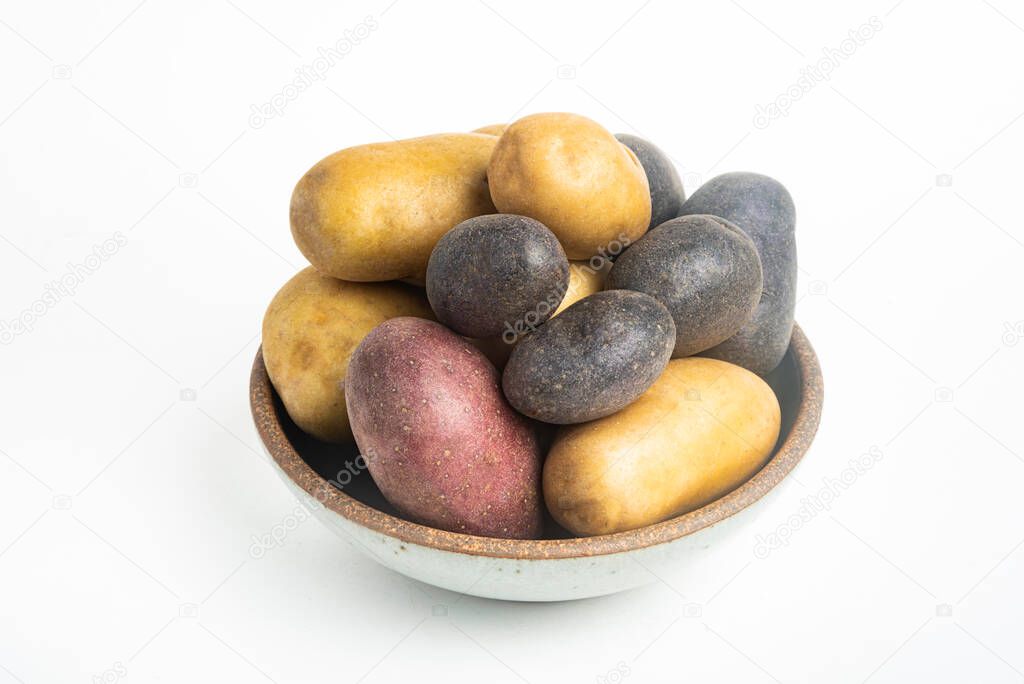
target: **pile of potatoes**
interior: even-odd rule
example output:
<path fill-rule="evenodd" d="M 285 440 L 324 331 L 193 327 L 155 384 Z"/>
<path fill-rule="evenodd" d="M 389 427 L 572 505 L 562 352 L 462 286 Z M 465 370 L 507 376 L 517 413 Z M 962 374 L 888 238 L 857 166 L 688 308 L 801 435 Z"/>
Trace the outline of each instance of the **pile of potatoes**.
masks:
<path fill-rule="evenodd" d="M 356 443 L 384 497 L 407 518 L 440 529 L 490 537 L 539 538 L 546 507 L 556 522 L 578 536 L 633 530 L 696 509 L 739 486 L 765 465 L 779 437 L 781 408 L 762 377 L 778 365 L 788 347 L 793 321 L 796 263 L 793 201 L 779 182 L 754 173 L 728 173 L 709 180 L 687 199 L 672 161 L 651 143 L 631 135 L 614 136 L 593 120 L 572 113 L 529 115 L 509 125 L 349 148 L 320 160 L 297 183 L 290 204 L 293 239 L 312 265 L 296 275 L 274 296 L 263 321 L 263 355 L 270 378 L 292 420 L 309 435 L 329 443 Z"/>

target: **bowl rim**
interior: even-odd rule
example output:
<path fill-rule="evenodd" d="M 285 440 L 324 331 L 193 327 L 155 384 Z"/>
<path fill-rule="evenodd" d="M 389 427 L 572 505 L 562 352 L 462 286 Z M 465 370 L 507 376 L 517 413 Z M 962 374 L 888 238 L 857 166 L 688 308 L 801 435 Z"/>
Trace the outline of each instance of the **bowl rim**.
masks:
<path fill-rule="evenodd" d="M 800 375 L 800 401 L 793 425 L 774 455 L 757 474 L 733 491 L 698 509 L 665 521 L 633 530 L 598 536 L 557 539 L 526 540 L 483 537 L 437 529 L 402 519 L 364 504 L 332 485 L 305 462 L 287 438 L 274 405 L 275 393 L 264 365 L 262 346 L 257 350 L 250 377 L 250 404 L 255 425 L 266 451 L 289 479 L 324 507 L 358 525 L 403 542 L 468 555 L 527 560 L 582 558 L 627 552 L 675 541 L 721 522 L 754 503 L 779 484 L 791 472 L 807 451 L 819 425 L 823 398 L 823 381 L 817 356 L 802 329 L 794 323 L 789 349 Z"/>

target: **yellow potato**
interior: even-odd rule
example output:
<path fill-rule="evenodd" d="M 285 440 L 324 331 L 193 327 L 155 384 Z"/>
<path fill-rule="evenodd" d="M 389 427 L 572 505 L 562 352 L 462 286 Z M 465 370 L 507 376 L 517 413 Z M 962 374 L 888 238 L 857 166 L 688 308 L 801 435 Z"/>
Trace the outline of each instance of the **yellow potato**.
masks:
<path fill-rule="evenodd" d="M 496 211 L 488 192 L 486 168 L 497 137 L 474 133 L 454 133 L 347 148 L 318 161 L 298 182 L 291 198 L 290 218 L 293 237 L 302 254 L 323 274 L 351 281 L 382 281 L 408 278 L 422 282 L 430 253 L 440 236 L 465 219 Z"/>
<path fill-rule="evenodd" d="M 501 336 L 494 336 L 483 338 L 465 338 L 469 343 L 481 351 L 496 368 L 500 371 L 504 368 L 514 347 L 514 343 L 512 344 L 506 343 Z"/>
<path fill-rule="evenodd" d="M 698 508 L 731 491 L 755 474 L 767 461 L 779 436 L 781 411 L 773 391 L 761 378 L 741 367 L 714 359 L 691 357 L 671 361 L 659 379 L 634 403 L 610 416 L 560 430 L 545 462 L 542 478 L 546 505 L 557 522 L 576 534 L 586 536 L 619 532 L 656 523 Z"/>
<path fill-rule="evenodd" d="M 605 277 L 612 263 L 608 258 L 596 257 L 588 261 L 570 261 L 570 274 L 568 288 L 562 301 L 552 316 L 556 316 L 571 305 L 589 295 L 603 290 Z"/>
<path fill-rule="evenodd" d="M 474 129 L 473 133 L 478 133 L 496 136 L 500 136 L 508 126 L 507 124 L 493 124 Z"/>
<path fill-rule="evenodd" d="M 558 237 L 569 259 L 587 259 L 617 244 L 634 242 L 647 230 L 651 215 L 651 200 L 646 175 L 636 156 L 596 122 L 578 115 L 562 113 L 547 113 L 527 116 L 510 125 L 498 140 L 488 167 L 488 180 L 493 201 L 500 212 L 529 216 L 542 222 Z"/>
<path fill-rule="evenodd" d="M 307 267 L 288 281 L 273 298 L 264 317 L 262 331 L 262 349 L 268 374 L 290 417 L 304 431 L 321 440 L 331 442 L 349 442 L 353 439 L 346 410 L 344 383 L 349 358 L 357 345 L 373 328 L 388 319 L 400 316 L 433 317 L 423 290 L 399 283 L 359 283 L 347 282 L 321 275 L 313 267 Z"/>

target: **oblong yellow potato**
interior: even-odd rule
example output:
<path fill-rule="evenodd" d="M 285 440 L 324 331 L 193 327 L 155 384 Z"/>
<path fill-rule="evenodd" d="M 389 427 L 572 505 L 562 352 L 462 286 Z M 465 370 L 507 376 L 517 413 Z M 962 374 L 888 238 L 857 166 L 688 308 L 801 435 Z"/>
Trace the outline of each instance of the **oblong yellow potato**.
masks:
<path fill-rule="evenodd" d="M 604 257 L 596 257 L 588 261 L 570 261 L 569 282 L 566 292 L 560 304 L 551 317 L 554 317 L 576 302 L 603 289 L 605 277 L 612 264 L 610 260 Z"/>
<path fill-rule="evenodd" d="M 760 377 L 741 367 L 714 359 L 691 357 L 671 361 L 661 376 L 637 401 L 611 416 L 559 430 L 543 468 L 543 486 L 546 505 L 557 522 L 577 535 L 586 536 L 611 533 L 643 527 L 694 510 L 731 491 L 755 474 L 770 457 L 780 431 L 780 408 L 774 392 Z"/>
<path fill-rule="evenodd" d="M 474 129 L 473 132 L 496 136 L 500 136 L 508 126 L 508 124 L 493 124 Z"/>
<path fill-rule="evenodd" d="M 352 283 L 324 276 L 312 267 L 307 267 L 289 280 L 276 294 L 265 313 L 262 328 L 262 349 L 267 372 L 290 417 L 305 432 L 323 441 L 339 443 L 353 441 L 345 403 L 344 382 L 349 358 L 360 341 L 376 326 L 388 319 L 403 315 L 433 319 L 424 291 L 401 283 Z"/>
<path fill-rule="evenodd" d="M 586 259 L 605 250 L 614 242 L 633 242 L 646 232 L 651 218 L 651 200 L 646 175 L 635 155 L 599 124 L 583 116 L 565 113 L 544 113 L 527 116 L 510 124 L 498 140 L 488 167 L 488 180 L 493 201 L 498 211 L 528 216 L 542 222 L 558 237 L 569 259 Z"/>
<path fill-rule="evenodd" d="M 290 220 L 293 237 L 302 254 L 323 274 L 350 281 L 382 281 L 409 278 L 422 282 L 430 252 L 442 235 L 457 224 L 471 217 L 497 212 L 488 193 L 486 170 L 497 137 L 476 133 L 453 133 L 346 148 L 319 161 L 298 182 L 291 197 Z"/>

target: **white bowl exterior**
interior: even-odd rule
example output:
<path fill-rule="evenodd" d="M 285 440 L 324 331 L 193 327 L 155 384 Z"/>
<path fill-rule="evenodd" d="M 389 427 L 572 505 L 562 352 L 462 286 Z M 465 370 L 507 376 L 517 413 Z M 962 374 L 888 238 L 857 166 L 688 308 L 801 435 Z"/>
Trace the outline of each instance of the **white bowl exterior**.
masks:
<path fill-rule="evenodd" d="M 362 526 L 327 508 L 299 486 L 270 457 L 270 462 L 298 499 L 327 527 L 384 566 L 416 580 L 456 592 L 487 598 L 517 601 L 563 601 L 611 594 L 658 581 L 659 573 L 669 565 L 700 563 L 710 547 L 750 527 L 757 514 L 788 483 L 789 477 L 747 508 L 709 527 L 670 542 L 625 552 L 585 557 L 527 560 L 476 555 L 442 550 L 401 540 Z M 673 587 L 685 593 L 685 587 Z"/>

